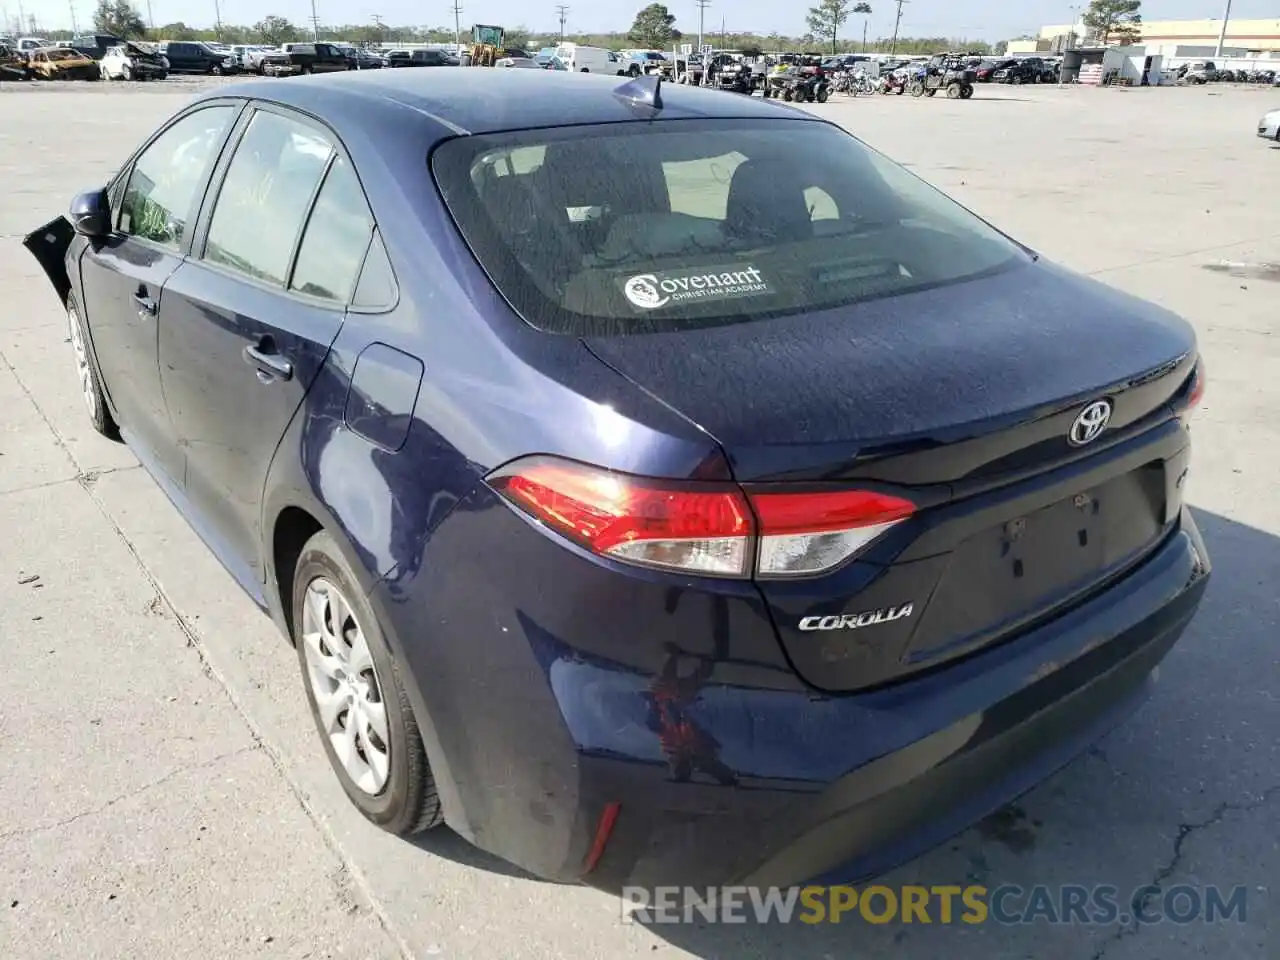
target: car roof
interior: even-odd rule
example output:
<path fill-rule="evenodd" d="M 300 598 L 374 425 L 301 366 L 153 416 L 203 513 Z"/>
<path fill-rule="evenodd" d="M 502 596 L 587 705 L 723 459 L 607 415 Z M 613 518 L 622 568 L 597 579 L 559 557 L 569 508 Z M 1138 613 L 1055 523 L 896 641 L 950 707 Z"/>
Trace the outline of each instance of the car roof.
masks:
<path fill-rule="evenodd" d="M 282 82 L 270 80 L 253 80 L 234 86 L 234 95 L 296 107 L 340 126 L 345 115 L 356 114 L 366 123 L 377 121 L 367 113 L 383 103 L 389 116 L 396 106 L 408 107 L 436 120 L 452 134 L 479 134 L 510 130 L 643 120 L 648 116 L 613 93 L 630 81 L 626 78 L 595 76 L 546 71 L 526 72 L 461 67 L 442 70 L 337 72 Z M 814 116 L 778 103 L 663 82 L 661 119 L 742 118 L 817 120 Z M 202 99 L 226 98 L 227 87 L 208 92 Z"/>

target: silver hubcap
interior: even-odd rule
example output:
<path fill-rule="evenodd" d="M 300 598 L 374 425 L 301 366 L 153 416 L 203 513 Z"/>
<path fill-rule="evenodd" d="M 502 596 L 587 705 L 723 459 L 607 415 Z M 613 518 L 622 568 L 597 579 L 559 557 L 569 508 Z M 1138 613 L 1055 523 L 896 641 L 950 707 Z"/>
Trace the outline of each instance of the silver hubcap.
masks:
<path fill-rule="evenodd" d="M 308 585 L 303 604 L 302 637 L 308 677 L 324 731 L 346 773 L 358 788 L 369 795 L 377 795 L 386 785 L 390 769 L 390 747 L 386 709 L 382 691 L 364 634 L 343 594 L 329 581 L 321 576 Z"/>
<path fill-rule="evenodd" d="M 77 374 L 79 378 L 85 403 L 91 417 L 96 419 L 98 411 L 98 397 L 94 384 L 92 372 L 78 317 L 73 309 L 68 309 L 69 333 L 74 355 Z"/>

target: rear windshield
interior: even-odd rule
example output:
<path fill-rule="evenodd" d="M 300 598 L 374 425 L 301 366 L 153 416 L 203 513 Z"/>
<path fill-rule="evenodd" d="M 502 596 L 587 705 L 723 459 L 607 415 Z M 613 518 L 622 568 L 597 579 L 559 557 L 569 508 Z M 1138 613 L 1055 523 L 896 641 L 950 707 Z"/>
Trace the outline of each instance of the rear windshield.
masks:
<path fill-rule="evenodd" d="M 834 126 L 809 120 L 642 122 L 464 137 L 446 142 L 434 152 L 431 165 L 442 194 L 472 251 L 502 294 L 529 323 L 544 331 L 584 336 L 615 335 L 731 323 L 830 308 L 977 278 L 1026 260 L 1019 247 L 936 190 Z"/>

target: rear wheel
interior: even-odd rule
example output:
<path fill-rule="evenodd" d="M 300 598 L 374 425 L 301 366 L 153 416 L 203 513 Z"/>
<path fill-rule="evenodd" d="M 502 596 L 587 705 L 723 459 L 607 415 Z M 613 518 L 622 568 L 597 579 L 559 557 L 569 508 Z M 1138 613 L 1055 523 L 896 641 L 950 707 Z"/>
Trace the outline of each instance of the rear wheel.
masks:
<path fill-rule="evenodd" d="M 923 83 L 916 81 L 909 84 L 909 92 L 912 97 L 919 98 L 924 94 L 925 90 Z"/>
<path fill-rule="evenodd" d="M 331 535 L 323 530 L 306 542 L 298 561 L 292 588 L 293 631 L 308 701 L 328 757 L 348 797 L 367 819 L 390 832 L 405 837 L 442 823 L 442 810 L 413 712 L 394 659 L 384 639 L 376 617 Z"/>
<path fill-rule="evenodd" d="M 968 99 L 972 97 L 974 92 L 974 88 L 972 84 L 966 83 L 962 85 L 961 92 L 961 99 Z"/>
<path fill-rule="evenodd" d="M 76 372 L 81 387 L 82 395 L 89 417 L 95 431 L 107 438 L 117 441 L 121 439 L 118 427 L 108 408 L 103 387 L 88 346 L 87 330 L 74 295 L 69 295 L 66 306 L 69 339 L 72 346 Z"/>
<path fill-rule="evenodd" d="M 829 98 L 829 90 L 824 86 L 819 89 L 817 95 L 817 101 L 820 103 L 826 103 Z"/>
<path fill-rule="evenodd" d="M 961 85 L 957 82 L 951 82 L 946 88 L 946 97 L 949 99 L 959 99 L 962 94 L 962 90 Z"/>
<path fill-rule="evenodd" d="M 793 91 L 790 89 L 784 89 L 782 96 L 785 102 L 792 102 L 795 98 Z"/>
<path fill-rule="evenodd" d="M 122 64 L 120 72 L 120 76 L 122 80 L 129 81 L 133 79 L 132 70 L 131 66 L 128 64 Z"/>

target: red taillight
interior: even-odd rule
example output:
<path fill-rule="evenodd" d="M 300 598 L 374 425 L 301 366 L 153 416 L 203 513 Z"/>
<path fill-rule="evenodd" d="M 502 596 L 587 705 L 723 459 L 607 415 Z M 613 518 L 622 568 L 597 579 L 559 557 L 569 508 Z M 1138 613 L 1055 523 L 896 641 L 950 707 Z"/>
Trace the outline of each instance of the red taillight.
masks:
<path fill-rule="evenodd" d="M 760 524 L 760 541 L 757 572 L 762 577 L 805 576 L 834 567 L 865 547 L 893 526 L 913 514 L 915 504 L 898 497 L 874 492 L 853 490 L 803 493 L 767 492 L 750 494 L 750 500 Z"/>
<path fill-rule="evenodd" d="M 683 484 L 639 478 L 548 457 L 535 457 L 519 461 L 489 477 L 489 483 L 516 506 L 589 549 L 624 561 L 709 575 L 742 577 L 750 574 L 751 515 L 741 490 L 730 485 Z"/>
<path fill-rule="evenodd" d="M 591 551 L 626 562 L 702 575 L 729 577 L 793 577 L 820 573 L 841 564 L 915 510 L 913 503 L 897 497 L 865 491 L 745 492 L 733 484 L 666 481 L 637 477 L 547 456 L 536 456 L 514 462 L 490 475 L 489 484 L 520 510 Z"/>

